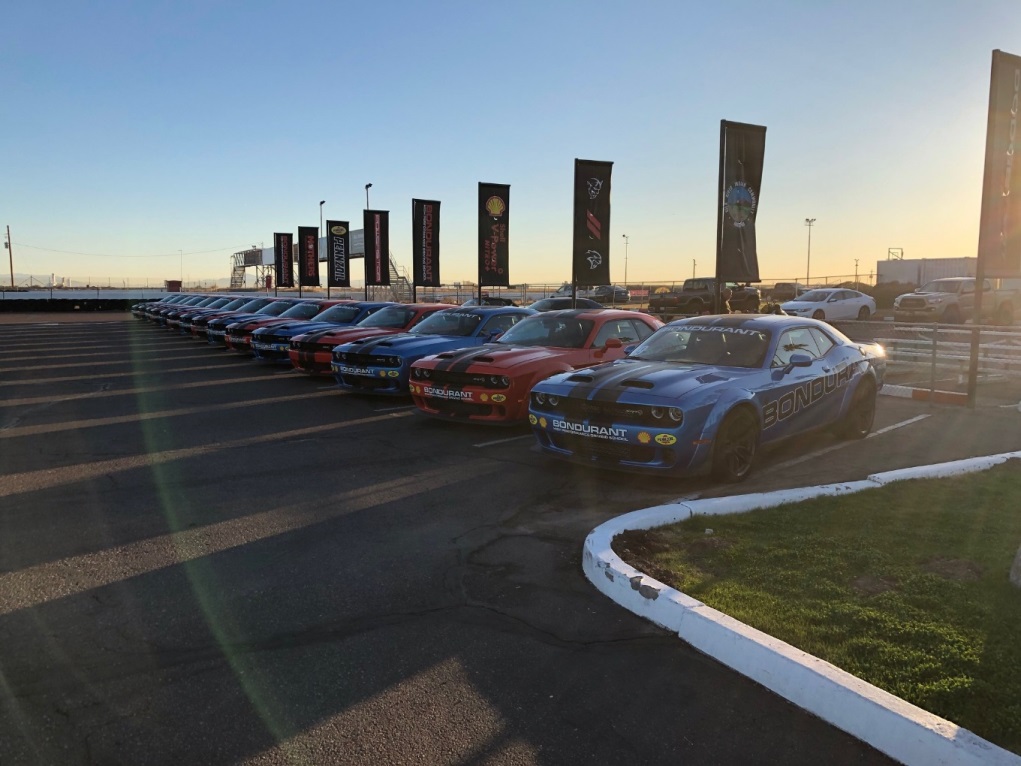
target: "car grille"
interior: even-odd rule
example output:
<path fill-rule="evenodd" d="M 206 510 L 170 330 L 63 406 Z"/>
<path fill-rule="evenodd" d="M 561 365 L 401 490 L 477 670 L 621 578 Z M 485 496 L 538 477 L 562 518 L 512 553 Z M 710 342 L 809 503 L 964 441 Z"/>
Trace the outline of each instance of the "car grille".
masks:
<path fill-rule="evenodd" d="M 341 375 L 340 378 L 345 384 L 357 389 L 368 390 L 373 390 L 385 388 L 392 388 L 397 380 L 393 378 L 371 377 L 347 375 Z"/>
<path fill-rule="evenodd" d="M 428 371 L 428 375 L 416 376 L 416 380 L 420 380 L 437 385 L 448 385 L 463 388 L 467 386 L 495 389 L 501 389 L 508 388 L 498 381 L 494 382 L 492 378 L 498 379 L 503 376 L 436 370 L 423 370 L 423 374 Z"/>
<path fill-rule="evenodd" d="M 555 409 L 556 414 L 575 420 L 586 420 L 595 425 L 609 425 L 615 423 L 627 423 L 639 425 L 656 426 L 677 425 L 665 419 L 652 417 L 650 406 L 593 401 L 577 398 L 561 398 Z M 539 405 L 541 410 L 549 406 Z"/>
<path fill-rule="evenodd" d="M 462 417 L 477 416 L 489 416 L 492 412 L 493 407 L 489 404 L 477 403 L 426 397 L 426 402 L 429 407 L 444 413 Z"/>
<path fill-rule="evenodd" d="M 901 299 L 899 306 L 901 309 L 908 310 L 917 310 L 926 308 L 927 304 L 925 298 L 907 297 Z"/>
<path fill-rule="evenodd" d="M 400 364 L 393 364 L 389 356 L 369 354 L 349 353 L 340 353 L 333 356 L 334 360 L 349 365 L 367 367 L 383 367 L 398 368 Z"/>

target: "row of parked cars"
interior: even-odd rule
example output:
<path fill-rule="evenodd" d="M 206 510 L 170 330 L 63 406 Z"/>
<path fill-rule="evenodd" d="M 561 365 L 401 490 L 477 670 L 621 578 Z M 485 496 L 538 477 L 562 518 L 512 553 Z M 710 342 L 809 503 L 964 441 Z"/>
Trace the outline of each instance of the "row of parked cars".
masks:
<path fill-rule="evenodd" d="M 178 294 L 161 301 L 139 304 L 132 309 L 134 316 L 266 364 L 281 364 L 308 375 L 332 375 L 340 389 L 368 395 L 409 396 L 421 413 L 436 418 L 491 425 L 530 424 L 540 448 L 550 455 L 589 465 L 631 471 L 694 473 L 710 469 L 720 480 L 742 480 L 751 469 L 759 447 L 816 428 L 832 426 L 850 437 L 869 433 L 886 358 L 878 345 L 852 342 L 830 326 L 808 318 L 750 314 L 694 317 L 665 324 L 651 315 L 636 311 L 586 307 L 545 311 L 509 305 L 464 305 L 260 296 L 217 296 Z"/>

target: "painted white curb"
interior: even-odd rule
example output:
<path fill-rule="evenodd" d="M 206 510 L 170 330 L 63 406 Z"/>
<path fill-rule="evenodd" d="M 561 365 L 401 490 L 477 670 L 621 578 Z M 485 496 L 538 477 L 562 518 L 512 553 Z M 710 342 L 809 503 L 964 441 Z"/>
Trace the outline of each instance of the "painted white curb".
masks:
<path fill-rule="evenodd" d="M 788 700 L 908 766 L 1021 766 L 1021 757 L 792 646 L 748 626 L 648 576 L 625 563 L 611 550 L 612 537 L 629 530 L 647 529 L 671 524 L 695 515 L 723 515 L 776 506 L 822 496 L 837 496 L 907 479 L 944 477 L 983 470 L 1021 455 L 1021 451 L 871 475 L 867 480 L 758 494 L 682 502 L 634 511 L 602 524 L 590 533 L 584 545 L 583 570 L 595 587 L 623 607 L 671 631 L 697 649 L 754 680 Z"/>

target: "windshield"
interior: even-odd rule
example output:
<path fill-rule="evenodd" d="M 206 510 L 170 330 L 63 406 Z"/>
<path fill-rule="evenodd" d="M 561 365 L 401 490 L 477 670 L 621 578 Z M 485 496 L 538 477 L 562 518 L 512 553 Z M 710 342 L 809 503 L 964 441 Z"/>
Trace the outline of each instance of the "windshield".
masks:
<path fill-rule="evenodd" d="M 342 324 L 349 324 L 355 320 L 362 310 L 359 306 L 344 304 L 339 304 L 330 307 L 314 317 L 315 321 Z"/>
<path fill-rule="evenodd" d="M 798 301 L 805 302 L 825 302 L 832 295 L 832 291 L 817 290 L 813 290 L 800 295 L 797 299 Z"/>
<path fill-rule="evenodd" d="M 250 301 L 244 298 L 237 298 L 220 307 L 225 310 L 233 310 L 239 308 L 243 306 Z"/>
<path fill-rule="evenodd" d="M 501 344 L 525 346 L 550 346 L 562 348 L 582 348 L 591 331 L 594 324 L 592 320 L 569 317 L 546 317 L 534 316 L 524 319 L 506 331 L 496 342 Z"/>
<path fill-rule="evenodd" d="M 362 320 L 357 326 L 362 327 L 387 328 L 396 329 L 405 327 L 415 315 L 415 310 L 399 306 L 389 306 L 374 313 Z"/>
<path fill-rule="evenodd" d="M 482 316 L 478 314 L 453 310 L 439 312 L 429 317 L 410 330 L 411 333 L 419 335 L 445 335 L 466 337 L 473 335 L 482 320 Z"/>
<path fill-rule="evenodd" d="M 272 299 L 266 298 L 258 298 L 249 300 L 236 309 L 240 312 L 254 312 L 262 308 L 271 302 Z"/>
<path fill-rule="evenodd" d="M 745 328 L 691 325 L 662 327 L 640 345 L 628 357 L 650 361 L 752 368 L 762 367 L 769 346 L 770 338 L 769 333 Z"/>
<path fill-rule="evenodd" d="M 295 304 L 290 301 L 275 301 L 265 306 L 255 313 L 265 316 L 279 316 Z"/>
<path fill-rule="evenodd" d="M 919 289 L 919 292 L 929 292 L 933 293 L 950 292 L 955 293 L 959 291 L 961 283 L 960 281 L 947 281 L 932 281 L 927 283 Z"/>
<path fill-rule="evenodd" d="M 321 306 L 315 303 L 300 303 L 293 306 L 280 314 L 281 318 L 310 319 L 322 311 Z"/>

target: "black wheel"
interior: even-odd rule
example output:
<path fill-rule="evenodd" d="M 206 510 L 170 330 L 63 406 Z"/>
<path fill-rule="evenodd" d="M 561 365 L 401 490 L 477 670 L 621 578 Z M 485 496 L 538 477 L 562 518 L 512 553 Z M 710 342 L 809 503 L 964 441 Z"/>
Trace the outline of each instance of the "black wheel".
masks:
<path fill-rule="evenodd" d="M 859 384 L 853 398 L 849 409 L 838 428 L 838 434 L 844 438 L 853 439 L 861 439 L 866 437 L 871 431 L 875 416 L 877 392 L 875 385 L 870 378 L 865 378 Z"/>
<path fill-rule="evenodd" d="M 712 460 L 712 474 L 715 479 L 726 482 L 738 482 L 744 480 L 751 472 L 758 445 L 760 429 L 757 418 L 751 410 L 743 408 L 729 414 L 722 423 L 716 437 Z"/>
<path fill-rule="evenodd" d="M 952 306 L 946 310 L 943 318 L 943 322 L 949 324 L 960 324 L 962 320 L 959 309 L 955 306 Z"/>
<path fill-rule="evenodd" d="M 859 310 L 857 317 L 858 321 L 868 321 L 870 317 L 870 312 L 868 306 L 862 306 Z"/>
<path fill-rule="evenodd" d="M 816 309 L 812 314 L 812 318 L 819 320 L 825 320 L 825 315 L 824 311 L 820 309 Z"/>

